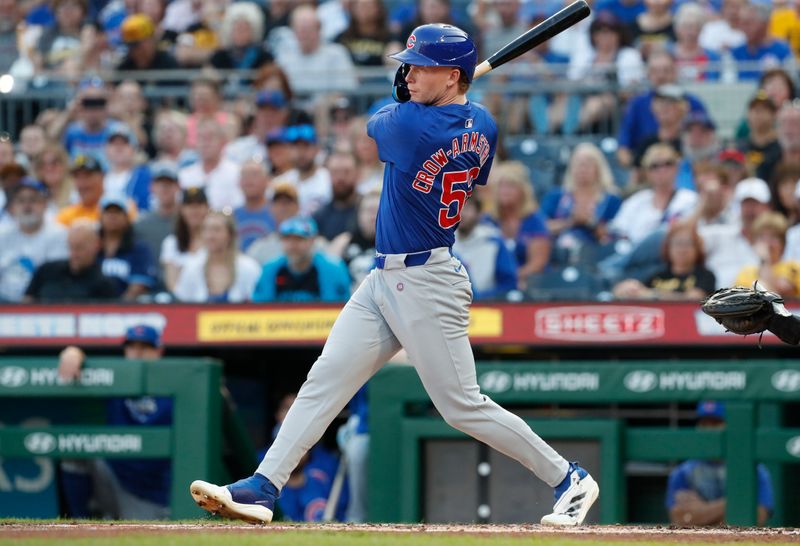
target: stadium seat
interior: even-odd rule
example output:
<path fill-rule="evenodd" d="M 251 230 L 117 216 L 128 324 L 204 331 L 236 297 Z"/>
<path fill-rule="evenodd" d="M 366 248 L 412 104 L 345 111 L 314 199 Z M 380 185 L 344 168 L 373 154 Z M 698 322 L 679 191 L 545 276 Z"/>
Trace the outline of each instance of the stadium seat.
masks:
<path fill-rule="evenodd" d="M 528 277 L 527 282 L 526 295 L 528 299 L 535 301 L 563 301 L 567 300 L 582 301 L 595 301 L 603 298 L 603 293 L 606 288 L 601 279 L 587 269 L 574 266 L 568 266 L 561 268 L 556 268 Z"/>

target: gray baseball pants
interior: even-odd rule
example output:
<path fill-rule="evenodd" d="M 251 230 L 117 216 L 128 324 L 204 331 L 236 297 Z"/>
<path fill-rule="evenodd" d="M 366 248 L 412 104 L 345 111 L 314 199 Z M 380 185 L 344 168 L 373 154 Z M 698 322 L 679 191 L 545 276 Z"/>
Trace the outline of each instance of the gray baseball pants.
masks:
<path fill-rule="evenodd" d="M 401 348 L 405 349 L 435 407 L 447 423 L 519 462 L 552 487 L 560 483 L 567 473 L 568 462 L 531 430 L 521 418 L 502 408 L 480 392 L 477 382 L 474 359 L 467 333 L 472 295 L 470 282 L 463 265 L 444 248 L 434 249 L 424 266 L 405 267 L 405 255 L 387 255 L 384 268 L 372 271 L 349 300 L 336 320 L 321 354 L 311 369 L 284 421 L 276 439 L 256 471 L 269 478 L 276 487 L 282 488 L 301 458 L 321 437 L 325 430 L 359 388 Z"/>

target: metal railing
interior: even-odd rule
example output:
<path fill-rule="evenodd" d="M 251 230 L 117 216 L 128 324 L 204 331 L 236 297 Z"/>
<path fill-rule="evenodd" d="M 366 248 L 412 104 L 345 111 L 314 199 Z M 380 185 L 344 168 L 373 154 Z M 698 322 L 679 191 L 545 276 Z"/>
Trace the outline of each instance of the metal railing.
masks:
<path fill-rule="evenodd" d="M 504 98 L 523 98 L 538 95 L 569 94 L 580 98 L 599 93 L 615 93 L 621 99 L 600 132 L 611 135 L 615 133 L 624 108 L 625 99 L 647 88 L 646 81 L 623 90 L 616 82 L 596 82 L 567 79 L 567 66 L 541 65 L 514 63 L 474 82 L 470 92 L 474 100 L 482 101 L 489 95 L 499 95 Z M 188 107 L 188 89 L 196 78 L 210 76 L 220 81 L 225 98 L 230 100 L 255 95 L 251 83 L 258 75 L 257 71 L 184 69 L 165 71 L 115 71 L 96 74 L 111 85 L 130 79 L 140 82 L 145 96 L 152 106 Z M 78 82 L 67 80 L 54 74 L 36 75 L 28 80 L 7 80 L 0 87 L 0 128 L 14 136 L 26 125 L 34 122 L 40 113 L 50 108 L 63 109 L 74 96 Z M 686 81 L 681 84 L 704 101 L 718 125 L 721 136 L 729 137 L 744 114 L 745 103 L 755 89 L 756 81 L 735 81 L 728 77 L 715 81 Z M 323 91 L 299 88 L 294 89 L 296 102 L 301 106 L 311 105 L 324 96 L 343 95 L 349 98 L 355 111 L 360 114 L 366 113 L 373 104 L 389 97 L 394 73 L 393 69 L 384 67 L 363 67 L 356 71 L 358 85 L 353 88 L 331 85 Z M 336 81 L 332 76 L 340 73 L 336 67 L 315 74 L 314 81 Z M 730 66 L 721 64 L 707 66 L 706 71 L 727 70 L 730 74 Z M 85 77 L 96 75 L 88 72 Z"/>

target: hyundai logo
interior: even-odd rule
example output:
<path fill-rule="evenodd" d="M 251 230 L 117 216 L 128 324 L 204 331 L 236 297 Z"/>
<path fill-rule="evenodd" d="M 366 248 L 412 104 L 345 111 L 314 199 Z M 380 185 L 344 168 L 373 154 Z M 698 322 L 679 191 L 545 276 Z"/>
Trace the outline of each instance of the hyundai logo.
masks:
<path fill-rule="evenodd" d="M 0 386 L 10 388 L 15 388 L 23 386 L 28 383 L 28 373 L 27 369 L 17 366 L 7 366 L 0 369 Z"/>
<path fill-rule="evenodd" d="M 641 393 L 648 392 L 656 388 L 657 384 L 657 376 L 655 372 L 644 370 L 636 370 L 627 374 L 624 379 L 624 384 L 627 389 L 634 392 Z"/>
<path fill-rule="evenodd" d="M 500 371 L 491 371 L 483 374 L 480 378 L 479 383 L 482 389 L 489 392 L 500 393 L 508 391 L 512 386 L 512 376 L 508 373 Z"/>
<path fill-rule="evenodd" d="M 800 390 L 800 371 L 787 369 L 776 372 L 772 377 L 771 382 L 776 390 L 783 392 L 794 392 Z"/>
<path fill-rule="evenodd" d="M 36 454 L 46 454 L 56 450 L 56 439 L 54 435 L 44 432 L 36 432 L 30 434 L 24 438 L 24 447 L 30 452 Z"/>

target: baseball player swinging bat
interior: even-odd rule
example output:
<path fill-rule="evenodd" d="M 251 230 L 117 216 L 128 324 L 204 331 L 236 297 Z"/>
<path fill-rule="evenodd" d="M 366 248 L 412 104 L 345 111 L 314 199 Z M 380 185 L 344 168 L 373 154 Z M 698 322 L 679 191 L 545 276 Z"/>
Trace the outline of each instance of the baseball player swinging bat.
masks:
<path fill-rule="evenodd" d="M 383 187 L 377 219 L 375 267 L 340 311 L 320 356 L 311 369 L 276 438 L 253 475 L 222 487 L 199 479 L 190 484 L 190 493 L 199 506 L 210 512 L 255 523 L 272 522 L 275 503 L 297 464 L 356 392 L 402 346 L 431 398 L 446 423 L 519 462 L 554 491 L 553 512 L 542 516 L 541 524 L 561 527 L 581 525 L 599 494 L 599 487 L 587 470 L 561 456 L 521 419 L 480 392 L 468 332 L 472 287 L 466 267 L 451 253 L 463 206 L 475 187 L 486 185 L 497 148 L 499 129 L 489 110 L 465 95 L 472 80 L 529 50 L 588 15 L 589 7 L 579 0 L 503 48 L 477 68 L 477 45 L 467 33 L 453 25 L 427 24 L 416 27 L 409 36 L 404 50 L 390 56 L 400 62 L 392 90 L 396 103 L 384 106 L 368 120 L 367 135 L 374 140 L 385 165 Z"/>
<path fill-rule="evenodd" d="M 473 79 L 478 78 L 534 48 L 574 25 L 589 16 L 591 10 L 585 0 L 577 0 L 521 35 L 503 47 L 477 66 L 474 72 Z"/>

